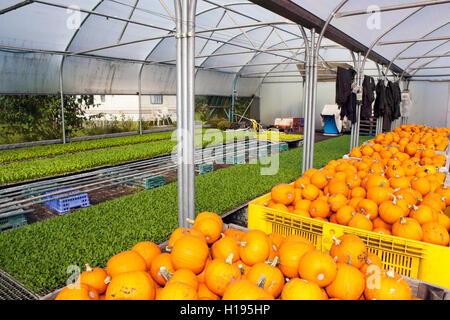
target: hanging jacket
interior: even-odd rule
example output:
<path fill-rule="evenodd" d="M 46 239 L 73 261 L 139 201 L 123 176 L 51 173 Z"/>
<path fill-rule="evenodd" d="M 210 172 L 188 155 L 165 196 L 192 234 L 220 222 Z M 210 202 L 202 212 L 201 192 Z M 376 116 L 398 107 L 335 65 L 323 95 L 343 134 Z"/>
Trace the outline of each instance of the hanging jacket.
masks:
<path fill-rule="evenodd" d="M 392 120 L 400 119 L 401 115 L 400 107 L 401 101 L 401 91 L 400 86 L 398 81 L 394 82 L 390 82 L 390 89 L 392 93 L 393 101 L 392 116 Z"/>
<path fill-rule="evenodd" d="M 376 96 L 374 104 L 374 115 L 376 118 L 384 116 L 385 110 L 387 107 L 386 92 L 386 88 L 383 80 L 379 80 L 375 88 Z"/>
<path fill-rule="evenodd" d="M 368 76 L 364 76 L 364 78 L 362 86 L 363 96 L 362 101 L 360 118 L 364 120 L 365 120 L 369 119 L 372 115 L 372 103 L 374 102 L 375 98 L 375 88 L 376 88 L 374 79 L 372 77 Z"/>
<path fill-rule="evenodd" d="M 353 123 L 355 122 L 356 100 L 356 95 L 352 91 L 352 83 L 354 79 L 356 72 L 350 68 L 350 70 L 343 68 L 339 67 L 337 68 L 336 85 L 336 94 L 335 103 L 339 106 L 340 110 L 340 116 L 343 120 L 345 116 Z"/>

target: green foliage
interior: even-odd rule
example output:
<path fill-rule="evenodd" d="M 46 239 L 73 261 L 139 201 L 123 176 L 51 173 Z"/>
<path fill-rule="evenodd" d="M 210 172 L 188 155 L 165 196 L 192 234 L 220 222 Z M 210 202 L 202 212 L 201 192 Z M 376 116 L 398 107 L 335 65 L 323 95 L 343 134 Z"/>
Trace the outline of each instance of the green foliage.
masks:
<path fill-rule="evenodd" d="M 25 136 L 29 140 L 53 139 L 60 138 L 62 134 L 61 99 L 59 95 L 49 95 L 45 96 L 35 95 L 18 95 L 14 96 L 4 95 L 0 95 L 0 123 L 2 124 L 4 133 L 9 134 L 20 134 Z M 93 96 L 85 95 L 79 96 L 64 96 L 64 107 L 65 113 L 66 135 L 71 135 L 74 130 L 81 128 L 84 120 L 84 108 L 88 108 L 93 106 Z"/>
<path fill-rule="evenodd" d="M 6 231 L 0 234 L 0 267 L 29 288 L 39 294 L 44 294 L 63 286 L 69 276 L 66 272 L 68 265 L 78 265 L 81 269 L 87 262 L 93 267 L 104 267 L 111 256 L 121 251 L 130 249 L 137 242 L 145 240 L 161 243 L 169 237 L 171 233 L 178 225 L 177 216 L 177 182 L 165 186 L 109 201 L 62 216 L 49 219 L 19 229 Z M 222 214 L 268 191 L 277 183 L 294 181 L 300 174 L 302 155 L 302 148 L 280 153 L 280 168 L 277 174 L 270 176 L 260 176 L 261 165 L 243 164 L 196 177 L 196 212 L 211 211 Z M 329 160 L 338 158 L 348 152 L 349 136 L 344 136 L 316 143 L 314 167 L 323 167 Z M 370 137 L 361 137 L 361 143 Z"/>
<path fill-rule="evenodd" d="M 223 120 L 221 121 L 217 124 L 217 128 L 221 130 L 223 130 L 230 129 L 231 127 L 231 123 L 227 120 Z"/>
<path fill-rule="evenodd" d="M 169 131 L 167 132 L 161 132 L 149 134 L 120 137 L 91 140 L 51 145 L 27 147 L 27 148 L 8 150 L 0 151 L 0 163 L 23 160 L 26 159 L 34 159 L 65 154 L 111 147 L 136 144 L 161 140 L 167 140 L 171 138 L 173 131 Z"/>

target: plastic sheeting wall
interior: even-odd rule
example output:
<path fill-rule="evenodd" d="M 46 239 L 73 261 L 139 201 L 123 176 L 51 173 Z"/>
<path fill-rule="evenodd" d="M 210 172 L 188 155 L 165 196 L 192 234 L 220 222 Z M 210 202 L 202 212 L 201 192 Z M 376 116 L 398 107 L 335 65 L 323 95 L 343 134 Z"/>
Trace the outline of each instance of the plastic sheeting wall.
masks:
<path fill-rule="evenodd" d="M 304 89 L 302 83 L 268 83 L 262 85 L 260 90 L 261 104 L 261 122 L 266 125 L 273 124 L 275 118 L 280 117 L 304 117 Z M 317 103 L 315 121 L 316 130 L 321 130 L 321 119 L 320 114 L 325 104 L 335 104 L 335 82 L 319 82 L 318 86 Z"/>
<path fill-rule="evenodd" d="M 450 82 L 425 82 L 422 81 L 418 82 L 411 82 L 409 86 L 413 101 L 413 106 L 408 119 L 408 123 L 412 123 L 436 127 L 450 127 Z"/>
<path fill-rule="evenodd" d="M 407 122 L 431 126 L 442 127 L 450 127 L 450 82 L 436 82 L 418 81 L 416 82 L 411 82 L 409 87 L 413 100 L 413 107 Z M 304 104 L 303 97 L 304 91 L 301 83 L 283 83 L 277 84 L 271 83 L 269 84 L 263 84 L 260 91 L 261 101 L 261 122 L 266 125 L 273 124 L 275 118 L 280 117 L 303 117 L 304 113 Z M 316 130 L 321 130 L 321 125 L 320 113 L 325 104 L 335 104 L 335 82 L 319 82 L 318 87 L 317 102 L 315 118 Z"/>

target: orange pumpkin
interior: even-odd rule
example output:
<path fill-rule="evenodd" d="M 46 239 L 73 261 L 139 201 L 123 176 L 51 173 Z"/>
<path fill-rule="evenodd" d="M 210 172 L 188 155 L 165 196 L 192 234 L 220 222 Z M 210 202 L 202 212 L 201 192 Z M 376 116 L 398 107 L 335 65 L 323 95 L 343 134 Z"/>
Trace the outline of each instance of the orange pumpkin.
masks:
<path fill-rule="evenodd" d="M 320 193 L 320 189 L 316 187 L 316 186 L 312 184 L 307 184 L 309 185 L 302 185 L 301 187 L 302 193 L 302 197 L 307 200 L 313 201 L 314 200 L 318 197 Z"/>
<path fill-rule="evenodd" d="M 244 231 L 238 230 L 230 227 L 223 231 L 223 233 L 226 237 L 230 237 L 235 239 L 236 241 L 240 241 L 242 237 L 245 233 Z"/>
<path fill-rule="evenodd" d="M 329 297 L 337 298 L 344 300 L 356 300 L 360 298 L 364 291 L 365 287 L 365 278 L 362 272 L 355 267 L 349 264 L 343 263 L 337 263 L 337 273 L 334 281 L 329 284 L 326 288 L 327 293 Z"/>
<path fill-rule="evenodd" d="M 223 295 L 227 286 L 232 282 L 241 278 L 241 271 L 237 266 L 233 264 L 233 254 L 230 254 L 226 260 L 218 259 L 214 259 L 207 267 L 205 273 L 205 283 L 210 290 L 215 294 L 221 296 Z"/>
<path fill-rule="evenodd" d="M 288 184 L 282 183 L 283 184 L 279 184 L 272 188 L 271 193 L 271 197 L 274 202 L 286 205 L 288 205 L 294 202 L 295 198 L 294 186 Z"/>
<path fill-rule="evenodd" d="M 373 224 L 370 219 L 370 214 L 364 215 L 361 213 L 355 213 L 350 220 L 347 225 L 350 227 L 352 227 L 365 230 L 372 231 L 373 227 Z"/>
<path fill-rule="evenodd" d="M 194 221 L 194 223 L 192 228 L 205 236 L 206 241 L 209 245 L 213 243 L 219 239 L 223 228 L 223 223 L 221 219 L 219 220 L 214 218 L 206 217 L 201 218 L 197 217 Z"/>
<path fill-rule="evenodd" d="M 315 218 L 318 217 L 325 218 L 329 216 L 330 214 L 330 209 L 329 205 L 326 201 L 318 199 L 317 199 L 313 201 L 312 200 L 309 210 L 310 215 Z"/>
<path fill-rule="evenodd" d="M 287 242 L 281 245 L 279 249 L 279 253 L 280 263 L 279 267 L 285 276 L 289 278 L 293 278 L 298 276 L 298 269 L 299 263 L 304 254 L 315 249 L 312 245 L 302 242 L 298 242 L 290 241 L 292 242 Z"/>
<path fill-rule="evenodd" d="M 367 277 L 368 276 L 373 273 L 374 266 L 378 267 L 381 271 L 382 267 L 382 262 L 378 255 L 369 252 L 364 264 L 363 265 L 359 270 L 363 273 L 363 275 Z"/>
<path fill-rule="evenodd" d="M 113 278 L 121 273 L 137 271 L 147 271 L 147 265 L 145 259 L 138 253 L 134 251 L 124 251 L 111 257 L 107 263 L 106 270 L 109 276 Z"/>
<path fill-rule="evenodd" d="M 298 272 L 301 278 L 315 283 L 322 287 L 329 285 L 335 279 L 337 271 L 337 266 L 333 259 L 329 254 L 322 252 L 318 250 L 313 250 L 304 254 L 299 263 Z"/>
<path fill-rule="evenodd" d="M 98 293 L 101 294 L 105 292 L 107 287 L 107 282 L 110 280 L 107 280 L 108 275 L 106 271 L 102 268 L 91 268 L 87 263 L 86 266 L 86 271 L 82 272 L 80 276 L 80 283 L 84 284 L 93 289 Z"/>
<path fill-rule="evenodd" d="M 392 269 L 388 271 L 382 271 L 378 279 L 375 284 L 368 283 L 364 291 L 364 295 L 367 300 L 412 300 L 412 293 L 408 283 L 404 278 L 397 274 Z"/>
<path fill-rule="evenodd" d="M 166 284 L 167 280 L 166 279 L 162 274 L 161 272 L 161 268 L 165 268 L 168 272 L 172 273 L 176 272 L 172 264 L 171 257 L 169 253 L 161 253 L 154 258 L 151 263 L 150 269 L 150 273 L 154 281 L 161 286 Z"/>
<path fill-rule="evenodd" d="M 423 237 L 423 233 L 421 225 L 417 222 L 417 220 L 410 218 L 401 217 L 399 220 L 392 225 L 392 233 L 393 235 L 414 240 L 421 241 Z"/>
<path fill-rule="evenodd" d="M 447 230 L 442 225 L 437 222 L 429 222 L 422 225 L 423 235 L 423 241 L 426 242 L 430 243 L 444 246 L 448 246 L 449 244 L 449 234 Z"/>
<path fill-rule="evenodd" d="M 168 241 L 168 245 L 165 249 L 170 252 L 176 240 L 177 240 L 181 237 L 188 235 L 191 235 L 196 236 L 206 241 L 206 240 L 203 234 L 202 234 L 196 230 L 189 228 L 179 227 L 173 231 Z"/>
<path fill-rule="evenodd" d="M 355 214 L 356 213 L 354 208 L 348 205 L 345 205 L 338 210 L 336 214 L 336 220 L 339 224 L 343 225 L 347 225 L 350 220 L 352 219 L 354 213 Z"/>
<path fill-rule="evenodd" d="M 134 272 L 130 272 L 122 273 L 113 277 L 107 288 L 105 296 L 105 300 L 153 300 L 155 297 L 155 286 L 152 278 L 149 273 L 141 271 L 136 271 Z"/>
<path fill-rule="evenodd" d="M 189 285 L 182 282 L 173 282 L 168 284 L 163 288 L 160 291 L 158 295 L 158 300 L 198 300 L 198 293 L 196 289 Z"/>
<path fill-rule="evenodd" d="M 182 269 L 176 270 L 173 274 L 168 272 L 164 269 L 160 271 L 166 279 L 167 281 L 166 286 L 171 283 L 176 282 L 181 282 L 191 286 L 195 289 L 197 290 L 199 285 L 199 281 L 196 275 L 190 270 L 186 269 Z"/>
<path fill-rule="evenodd" d="M 450 217 L 443 213 L 438 213 L 437 218 L 438 216 L 437 222 L 443 226 L 447 231 L 450 231 Z"/>
<path fill-rule="evenodd" d="M 233 262 L 235 262 L 239 260 L 239 248 L 238 243 L 235 238 L 227 237 L 222 237 L 222 238 L 215 242 L 211 247 L 211 252 L 213 259 L 220 259 L 225 260 L 231 254 L 233 254 Z"/>
<path fill-rule="evenodd" d="M 209 255 L 209 249 L 206 243 L 197 237 L 193 236 L 186 236 L 177 240 L 174 244 L 170 255 L 172 264 L 175 270 L 185 268 L 190 270 L 196 274 L 199 274 L 203 269 L 205 265 L 207 259 Z M 206 218 L 201 220 L 208 219 Z"/>
<path fill-rule="evenodd" d="M 98 300 L 99 296 L 95 289 L 93 289 L 88 286 L 80 283 L 77 283 L 64 287 L 58 294 L 54 300 Z"/>
<path fill-rule="evenodd" d="M 263 289 L 271 294 L 275 298 L 279 296 L 283 288 L 285 281 L 283 274 L 276 266 L 278 262 L 278 256 L 271 261 L 264 262 L 255 264 L 249 271 L 246 278 L 255 284 L 258 284 L 262 278 L 265 278 Z"/>
<path fill-rule="evenodd" d="M 287 282 L 284 287 L 281 294 L 281 300 L 324 300 L 324 297 L 320 287 L 314 282 L 305 280 L 305 279 L 294 278 Z"/>
<path fill-rule="evenodd" d="M 250 230 L 243 236 L 239 245 L 239 255 L 241 260 L 247 265 L 252 266 L 257 263 L 266 261 L 269 256 L 270 252 L 271 242 L 267 235 L 263 232 L 259 230 Z"/>
<path fill-rule="evenodd" d="M 161 249 L 154 243 L 150 241 L 144 241 L 137 243 L 131 250 L 136 252 L 140 254 L 144 259 L 146 263 L 147 267 L 147 269 L 150 269 L 151 262 L 153 258 L 161 253 Z"/>
<path fill-rule="evenodd" d="M 198 292 L 198 296 L 200 300 L 220 300 L 220 297 L 212 292 L 207 286 L 205 283 L 199 283 Z"/>
<path fill-rule="evenodd" d="M 322 189 L 328 184 L 327 176 L 321 171 L 316 171 L 310 178 L 310 183 L 316 186 L 317 188 Z"/>
<path fill-rule="evenodd" d="M 333 257 L 337 262 L 342 263 L 347 263 L 349 258 L 352 265 L 359 269 L 364 263 L 368 255 L 367 248 L 363 241 L 357 236 L 352 234 L 345 234 L 340 237 L 332 239 L 334 240 L 330 250 L 331 257 Z"/>
<path fill-rule="evenodd" d="M 231 283 L 226 289 L 222 298 L 222 300 L 272 300 L 274 299 L 272 295 L 261 288 L 261 287 L 246 279 L 241 279 Z"/>
<path fill-rule="evenodd" d="M 331 211 L 336 212 L 342 207 L 347 204 L 348 200 L 344 195 L 339 193 L 340 194 L 335 194 L 330 196 L 328 199 L 328 201 Z"/>
<path fill-rule="evenodd" d="M 425 205 L 420 205 L 418 206 L 413 206 L 413 208 L 410 213 L 410 217 L 415 219 L 416 220 L 422 225 L 426 223 L 433 222 L 437 221 L 438 218 L 436 212 L 431 208 Z"/>
<path fill-rule="evenodd" d="M 372 200 L 368 199 L 362 199 L 358 204 L 356 210 L 365 216 L 368 215 L 371 220 L 375 219 L 378 215 L 378 207 L 376 203 Z"/>
<path fill-rule="evenodd" d="M 398 204 L 395 198 L 393 199 L 395 200 L 387 200 L 382 202 L 379 206 L 379 216 L 387 223 L 392 224 L 399 220 L 402 217 L 404 217 L 408 215 L 408 211 L 406 211 L 404 207 Z"/>

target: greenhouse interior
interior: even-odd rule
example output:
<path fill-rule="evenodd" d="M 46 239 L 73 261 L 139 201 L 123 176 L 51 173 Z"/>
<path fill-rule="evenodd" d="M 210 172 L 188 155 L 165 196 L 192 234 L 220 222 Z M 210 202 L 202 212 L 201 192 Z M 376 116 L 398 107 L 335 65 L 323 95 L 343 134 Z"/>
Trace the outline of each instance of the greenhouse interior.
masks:
<path fill-rule="evenodd" d="M 265 300 L 256 304 L 267 306 L 268 300 L 450 300 L 450 70 L 450 1 L 434 0 L 60 0 L 2 0 L 0 10 L 0 300 Z"/>

